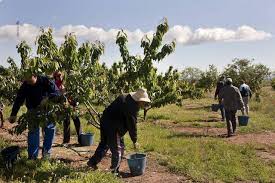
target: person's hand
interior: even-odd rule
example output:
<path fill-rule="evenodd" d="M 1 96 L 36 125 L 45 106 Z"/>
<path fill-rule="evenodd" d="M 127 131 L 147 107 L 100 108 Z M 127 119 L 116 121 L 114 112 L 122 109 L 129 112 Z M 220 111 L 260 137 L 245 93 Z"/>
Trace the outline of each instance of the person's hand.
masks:
<path fill-rule="evenodd" d="M 67 99 L 63 104 L 65 109 L 68 109 L 70 106 L 70 104 Z"/>
<path fill-rule="evenodd" d="M 136 141 L 136 143 L 133 143 L 133 146 L 135 150 L 139 149 L 139 145 Z"/>
<path fill-rule="evenodd" d="M 245 111 L 244 113 L 245 109 L 244 106 L 241 110 L 243 116 L 245 115 Z"/>
<path fill-rule="evenodd" d="M 46 106 L 46 105 L 48 101 L 48 97 L 46 97 L 41 101 L 40 105 L 42 106 Z"/>
<path fill-rule="evenodd" d="M 17 118 L 16 116 L 10 116 L 9 121 L 11 123 L 15 123 Z"/>

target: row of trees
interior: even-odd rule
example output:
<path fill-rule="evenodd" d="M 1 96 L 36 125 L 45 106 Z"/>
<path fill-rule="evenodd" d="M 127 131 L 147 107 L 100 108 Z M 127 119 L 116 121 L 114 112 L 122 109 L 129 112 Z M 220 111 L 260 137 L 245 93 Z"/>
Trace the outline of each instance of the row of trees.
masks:
<path fill-rule="evenodd" d="M 209 68 L 205 71 L 203 71 L 198 68 L 192 67 L 188 67 L 184 69 L 181 73 L 181 79 L 194 84 L 196 88 L 201 89 L 205 91 L 211 91 L 215 86 L 218 80 L 229 77 L 232 78 L 234 86 L 239 86 L 242 84 L 242 80 L 245 80 L 255 94 L 257 100 L 259 100 L 263 81 L 268 79 L 270 75 L 270 69 L 262 64 L 253 64 L 253 60 L 243 59 L 234 59 L 231 64 L 229 64 L 224 68 L 223 72 L 219 73 L 217 69 L 214 65 L 209 65 Z"/>
<path fill-rule="evenodd" d="M 230 76 L 233 80 L 235 84 L 239 85 L 241 79 L 246 79 L 253 90 L 259 93 L 262 81 L 269 73 L 269 69 L 263 65 L 259 64 L 254 65 L 251 61 L 244 59 L 236 59 L 226 67 L 223 73 L 219 73 L 214 65 L 210 65 L 206 71 L 202 71 L 197 68 L 186 68 L 181 72 L 171 66 L 168 69 L 165 73 L 159 73 L 153 62 L 160 62 L 175 50 L 176 42 L 175 40 L 167 44 L 163 44 L 163 38 L 169 28 L 167 20 L 165 18 L 162 23 L 158 25 L 155 33 L 150 40 L 146 34 L 142 39 L 140 47 L 144 50 L 142 55 L 131 55 L 127 45 L 128 41 L 127 34 L 122 30 L 118 32 L 116 40 L 121 56 L 121 61 L 114 63 L 109 69 L 104 63 L 100 62 L 100 57 L 104 52 L 104 46 L 100 41 L 92 42 L 87 41 L 79 45 L 75 35 L 71 33 L 66 34 L 63 42 L 59 47 L 54 41 L 51 29 L 46 30 L 42 29 L 40 34 L 36 40 L 36 52 L 34 53 L 29 45 L 24 41 L 17 45 L 17 50 L 21 58 L 21 64 L 19 68 L 12 59 L 8 57 L 9 68 L 0 67 L 0 80 L 2 84 L 0 87 L 0 96 L 12 103 L 23 78 L 32 74 L 42 74 L 51 76 L 54 71 L 61 71 L 64 75 L 64 82 L 66 89 L 66 95 L 72 97 L 80 103 L 86 106 L 94 124 L 98 124 L 98 115 L 94 116 L 92 114 L 97 113 L 92 106 L 95 105 L 108 105 L 118 94 L 134 91 L 140 87 L 146 88 L 153 103 L 144 110 L 144 117 L 151 108 L 174 103 L 181 105 L 184 98 L 198 98 L 202 97 L 204 92 L 210 91 L 215 85 L 220 76 Z M 52 104 L 46 108 L 51 107 L 51 111 L 55 112 L 52 117 L 57 121 L 56 117 L 61 115 L 62 107 L 57 105 Z M 27 122 L 30 115 L 24 115 L 20 120 Z M 38 120 L 45 121 L 41 113 L 42 117 Z M 73 111 L 70 108 L 66 111 Z M 62 122 L 60 117 L 59 121 Z"/>
<path fill-rule="evenodd" d="M 142 87 L 146 88 L 153 103 L 145 109 L 145 116 L 149 109 L 173 103 L 181 105 L 183 98 L 196 97 L 202 96 L 202 92 L 198 92 L 195 86 L 185 81 L 180 79 L 180 72 L 172 67 L 169 67 L 165 73 L 158 73 L 156 68 L 153 62 L 159 62 L 174 51 L 176 44 L 175 40 L 167 44 L 163 44 L 163 38 L 169 28 L 167 20 L 165 18 L 162 23 L 158 25 L 155 33 L 151 40 L 145 35 L 141 41 L 141 48 L 143 48 L 143 55 L 130 55 L 127 43 L 128 41 L 127 34 L 122 30 L 118 32 L 116 40 L 121 56 L 121 61 L 114 63 L 109 69 L 105 64 L 100 62 L 100 57 L 104 52 L 104 46 L 100 41 L 92 42 L 86 41 L 79 46 L 76 36 L 71 33 L 66 35 L 63 43 L 59 47 L 54 41 L 51 29 L 46 30 L 42 29 L 40 34 L 36 40 L 36 52 L 34 53 L 30 46 L 24 41 L 17 45 L 17 50 L 21 58 L 21 64 L 19 68 L 11 58 L 8 59 L 9 67 L 7 68 L 1 67 L 0 72 L 0 79 L 3 84 L 0 89 L 1 97 L 12 103 L 23 78 L 32 74 L 42 74 L 51 76 L 54 71 L 61 71 L 64 75 L 64 82 L 66 90 L 66 95 L 71 97 L 87 107 L 90 114 L 98 113 L 91 107 L 94 105 L 107 105 L 117 96 L 122 93 L 127 93 Z M 54 117 L 60 116 L 61 107 L 52 105 L 47 107 L 47 110 L 50 106 L 55 113 L 50 117 Z M 20 120 L 26 123 L 31 115 L 24 114 Z M 91 116 L 93 122 L 98 123 L 98 116 Z M 42 119 L 44 117 L 42 108 L 39 112 Z M 20 129 L 19 134 L 25 126 L 25 123 Z M 42 121 L 46 121 L 41 119 L 36 119 Z"/>

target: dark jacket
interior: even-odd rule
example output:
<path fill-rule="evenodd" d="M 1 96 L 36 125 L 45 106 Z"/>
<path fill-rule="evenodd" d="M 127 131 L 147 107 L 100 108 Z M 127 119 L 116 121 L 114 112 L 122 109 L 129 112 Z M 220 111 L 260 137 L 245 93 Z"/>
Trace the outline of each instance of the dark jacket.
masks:
<path fill-rule="evenodd" d="M 122 95 L 116 98 L 104 111 L 101 120 L 101 126 L 103 129 L 113 130 L 117 132 L 122 136 L 124 136 L 128 130 L 132 141 L 133 141 L 134 144 L 137 140 L 137 117 L 139 109 L 138 104 L 136 101 L 134 101 L 132 97 L 128 94 L 129 95 Z"/>
<path fill-rule="evenodd" d="M 37 81 L 35 85 L 31 85 L 24 82 L 23 83 L 20 88 L 17 94 L 12 110 L 11 116 L 16 116 L 21 106 L 23 105 L 24 101 L 26 101 L 26 106 L 28 110 L 33 109 L 34 109 L 40 104 L 44 97 L 47 97 L 52 98 L 56 96 L 60 96 L 60 93 L 54 82 L 49 80 L 47 77 L 43 76 L 37 76 Z"/>
<path fill-rule="evenodd" d="M 218 95 L 220 91 L 225 85 L 223 81 L 219 81 L 218 83 L 217 81 L 217 85 L 215 93 L 215 98 L 219 96 Z"/>
<path fill-rule="evenodd" d="M 222 99 L 224 106 L 225 110 L 233 111 L 241 109 L 244 107 L 244 103 L 239 90 L 238 88 L 232 85 L 226 85 L 220 90 L 219 94 L 219 98 L 220 102 Z"/>

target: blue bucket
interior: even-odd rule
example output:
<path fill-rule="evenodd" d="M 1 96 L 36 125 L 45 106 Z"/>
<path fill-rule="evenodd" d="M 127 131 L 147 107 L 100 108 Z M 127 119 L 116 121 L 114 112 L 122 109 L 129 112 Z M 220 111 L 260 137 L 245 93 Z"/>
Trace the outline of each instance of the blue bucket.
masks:
<path fill-rule="evenodd" d="M 238 116 L 239 127 L 240 126 L 247 126 L 249 120 L 249 116 Z"/>
<path fill-rule="evenodd" d="M 130 171 L 133 176 L 138 176 L 144 174 L 146 165 L 146 155 L 141 153 L 134 153 L 136 154 L 132 154 L 128 156 L 127 155 L 127 160 Z"/>
<path fill-rule="evenodd" d="M 93 144 L 94 138 L 94 134 L 90 133 L 84 133 L 86 134 L 81 134 L 80 137 L 82 147 L 83 146 L 91 146 Z"/>

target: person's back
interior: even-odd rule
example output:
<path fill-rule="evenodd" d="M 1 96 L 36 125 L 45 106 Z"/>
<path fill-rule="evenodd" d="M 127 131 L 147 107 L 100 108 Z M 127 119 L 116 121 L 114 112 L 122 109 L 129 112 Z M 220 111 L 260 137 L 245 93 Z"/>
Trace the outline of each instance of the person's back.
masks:
<path fill-rule="evenodd" d="M 236 128 L 236 113 L 238 109 L 242 109 L 242 113 L 243 111 L 243 106 L 244 106 L 242 98 L 238 88 L 232 85 L 232 79 L 227 77 L 226 86 L 223 87 L 219 93 L 219 101 L 222 102 L 223 102 L 225 110 L 225 115 L 227 124 L 228 136 L 229 137 L 235 134 Z"/>
<path fill-rule="evenodd" d="M 217 97 L 220 91 L 225 85 L 223 81 L 221 80 L 217 82 L 217 85 L 215 93 L 215 99 Z"/>
<path fill-rule="evenodd" d="M 243 83 L 240 87 L 239 89 L 244 102 L 245 109 L 247 114 L 249 113 L 249 103 L 248 105 L 249 101 L 249 96 L 251 99 L 252 95 L 252 92 L 250 88 L 245 82 L 246 81 L 241 82 Z"/>
<path fill-rule="evenodd" d="M 217 86 L 216 88 L 214 97 L 215 99 L 216 100 L 220 91 L 225 85 L 224 80 L 223 82 L 224 78 L 219 78 L 221 79 L 217 82 Z M 222 119 L 220 120 L 224 121 L 225 115 L 225 113 L 223 103 L 219 103 L 219 108 L 221 112 Z"/>
<path fill-rule="evenodd" d="M 34 109 L 40 104 L 44 97 L 50 97 L 59 95 L 59 92 L 55 84 L 49 80 L 46 76 L 37 76 L 37 80 L 35 84 L 32 85 L 27 83 L 26 81 L 22 84 L 20 88 L 12 110 L 12 114 L 10 115 L 14 116 L 16 115 L 20 107 L 23 103 L 26 100 L 25 104 L 28 110 L 33 109 Z"/>
<path fill-rule="evenodd" d="M 240 87 L 239 89 L 242 97 L 247 97 L 252 95 L 251 89 L 250 88 L 247 84 L 243 83 Z"/>
<path fill-rule="evenodd" d="M 122 114 L 121 109 L 125 101 L 126 96 L 125 95 L 121 95 L 115 99 L 103 112 L 102 118 L 104 119 L 117 120 L 121 119 L 123 117 Z"/>
<path fill-rule="evenodd" d="M 139 108 L 137 104 L 132 98 L 129 94 L 127 95 L 121 95 L 114 100 L 104 111 L 101 120 L 101 126 L 104 128 L 113 128 L 111 129 L 116 130 L 123 136 L 128 130 L 130 134 L 130 137 L 133 132 L 132 131 L 136 130 L 135 126 L 136 126 L 137 115 L 139 110 Z M 129 120 L 129 118 L 134 118 L 133 120 Z"/>
<path fill-rule="evenodd" d="M 238 110 L 240 105 L 239 104 L 240 97 L 239 95 L 238 88 L 232 85 L 227 85 L 223 87 L 220 92 L 221 98 L 223 98 L 223 102 L 225 109 L 232 110 Z"/>

